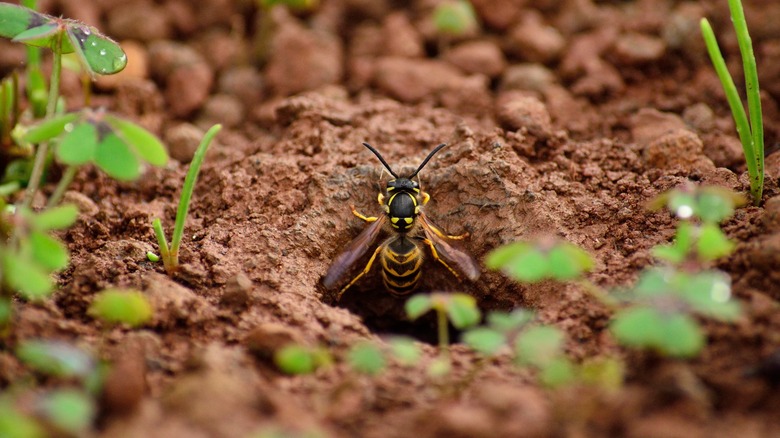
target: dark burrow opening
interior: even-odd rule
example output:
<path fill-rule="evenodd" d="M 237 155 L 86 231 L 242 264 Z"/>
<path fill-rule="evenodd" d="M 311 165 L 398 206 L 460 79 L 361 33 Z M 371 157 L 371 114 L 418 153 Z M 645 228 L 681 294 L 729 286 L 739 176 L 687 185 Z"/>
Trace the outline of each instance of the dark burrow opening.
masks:
<path fill-rule="evenodd" d="M 337 302 L 330 302 L 329 304 L 346 309 L 356 315 L 360 316 L 367 328 L 379 336 L 407 336 L 432 345 L 438 345 L 438 335 L 437 318 L 433 311 L 413 321 L 408 318 L 405 311 L 405 302 L 415 294 L 413 293 L 402 297 L 395 296 L 386 291 L 381 285 L 377 288 L 365 287 L 352 287 L 343 295 L 341 300 Z M 461 331 L 449 324 L 449 338 L 451 343 L 460 342 Z M 415 293 L 427 293 L 426 289 L 421 289 Z"/>

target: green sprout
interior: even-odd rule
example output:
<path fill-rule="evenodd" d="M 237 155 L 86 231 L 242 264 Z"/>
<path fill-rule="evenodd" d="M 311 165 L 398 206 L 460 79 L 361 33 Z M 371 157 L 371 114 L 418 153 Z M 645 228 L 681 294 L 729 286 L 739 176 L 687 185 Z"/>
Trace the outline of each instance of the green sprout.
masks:
<path fill-rule="evenodd" d="M 83 350 L 65 342 L 45 340 L 30 340 L 21 342 L 16 349 L 16 356 L 29 367 L 43 374 L 57 377 L 86 379 L 96 371 L 97 364 L 93 357 Z"/>
<path fill-rule="evenodd" d="M 620 343 L 630 347 L 653 349 L 664 355 L 675 357 L 691 357 L 697 355 L 705 343 L 704 335 L 696 320 L 691 315 L 695 313 L 721 321 L 732 322 L 738 318 L 741 312 L 739 304 L 731 300 L 731 289 L 730 278 L 723 272 L 712 270 L 691 274 L 677 271 L 669 267 L 647 269 L 640 275 L 640 279 L 634 287 L 622 293 L 623 299 L 629 306 L 617 312 L 610 326 L 610 330 Z"/>
<path fill-rule="evenodd" d="M 11 76 L 4 79 L 0 82 L 0 155 L 0 161 L 6 162 L 4 172 L 0 186 L 0 196 L 7 197 L 18 191 L 28 182 L 31 169 L 29 158 L 32 154 L 32 148 L 27 145 L 21 144 L 13 138 L 12 134 L 22 116 L 20 104 L 18 76 L 15 71 Z"/>
<path fill-rule="evenodd" d="M 276 351 L 274 355 L 274 361 L 279 370 L 287 374 L 297 375 L 302 374 L 311 374 L 319 368 L 330 365 L 333 360 L 329 351 L 320 347 L 313 348 L 297 344 L 290 344 Z"/>
<path fill-rule="evenodd" d="M 495 270 L 499 269 L 512 278 L 518 281 L 532 283 L 547 280 L 565 281 L 575 279 L 590 271 L 594 264 L 589 254 L 580 248 L 567 242 L 559 241 L 542 241 L 537 243 L 525 242 L 516 242 L 505 245 L 491 252 L 486 259 L 486 267 Z"/>
<path fill-rule="evenodd" d="M 48 436 L 45 428 L 40 424 L 33 417 L 22 412 L 15 407 L 12 398 L 0 393 L 0 436 L 10 438 L 43 438 Z"/>
<path fill-rule="evenodd" d="M 45 78 L 41 69 L 41 48 L 27 45 L 27 54 L 26 71 L 27 81 L 26 92 L 32 115 L 36 120 L 45 117 L 48 97 L 47 86 Z M 37 10 L 37 0 L 22 0 L 21 5 L 31 10 Z"/>
<path fill-rule="evenodd" d="M 96 403 L 93 397 L 79 389 L 59 389 L 42 395 L 39 399 L 39 402 L 37 407 L 42 416 L 58 429 L 72 436 L 83 436 L 96 417 L 97 409 Z"/>
<path fill-rule="evenodd" d="M 472 329 L 464 333 L 463 341 L 473 349 L 483 355 L 488 357 L 496 354 L 506 347 L 511 347 L 517 365 L 535 370 L 538 374 L 541 382 L 546 386 L 555 387 L 568 383 L 575 378 L 575 367 L 565 356 L 563 352 L 564 333 L 559 329 L 551 326 L 534 324 L 534 313 L 524 309 L 517 309 L 510 313 L 494 312 L 488 315 L 486 325 Z"/>
<path fill-rule="evenodd" d="M 153 220 L 153 226 L 158 242 L 160 252 L 165 268 L 169 275 L 173 275 L 179 268 L 179 251 L 181 244 L 185 222 L 187 216 L 192 195 L 197 178 L 208 148 L 216 134 L 221 130 L 222 126 L 218 124 L 213 126 L 206 132 L 195 153 L 184 181 L 176 216 L 173 234 L 170 246 L 167 241 L 162 225 L 161 221 L 158 217 Z"/>
<path fill-rule="evenodd" d="M 50 16 L 25 7 L 0 2 L 0 36 L 35 47 L 46 47 L 51 49 L 54 55 L 50 86 L 47 98 L 46 118 L 54 117 L 57 109 L 63 54 L 75 52 L 90 75 L 100 74 L 105 75 L 117 73 L 126 66 L 127 58 L 119 45 L 109 38 L 99 33 L 96 29 L 74 20 Z M 44 142 L 38 145 L 25 196 L 22 205 L 29 207 L 41 181 L 48 153 L 48 143 Z"/>
<path fill-rule="evenodd" d="M 25 340 L 18 345 L 15 352 L 18 359 L 36 373 L 68 381 L 68 387 L 42 390 L 34 389 L 33 397 L 27 398 L 34 403 L 17 403 L 26 397 L 25 388 L 12 388 L 4 393 L 0 393 L 0 436 L 17 437 L 26 437 L 47 436 L 52 433 L 58 436 L 85 436 L 97 416 L 97 404 L 95 398 L 101 387 L 105 369 L 91 354 L 64 341 L 46 340 Z M 17 406 L 26 406 L 26 409 L 13 408 L 15 400 Z M 39 433 L 41 427 L 50 433 Z M 73 383 L 79 383 L 79 387 L 74 387 Z"/>
<path fill-rule="evenodd" d="M 144 294 L 138 291 L 132 290 L 108 289 L 99 293 L 90 306 L 88 312 L 88 314 L 109 324 L 125 324 L 131 327 L 139 327 L 150 321 L 153 315 L 153 310 L 148 300 Z"/>
<path fill-rule="evenodd" d="M 433 293 L 429 294 L 417 294 L 405 302 L 406 315 L 412 320 L 416 319 L 434 309 L 437 316 L 439 351 L 439 357 L 430 365 L 429 374 L 439 376 L 448 374 L 451 366 L 449 355 L 449 336 L 448 319 L 456 329 L 465 329 L 479 323 L 481 314 L 476 304 L 476 300 L 472 296 L 460 293 L 449 294 L 445 293 Z"/>
<path fill-rule="evenodd" d="M 35 47 L 50 48 L 58 56 L 69 53 L 76 53 L 87 70 L 92 74 L 110 75 L 121 71 L 126 65 L 127 59 L 125 54 L 116 42 L 103 35 L 95 28 L 74 20 L 50 16 L 25 7 L 2 3 L 0 7 L 0 36 Z"/>
<path fill-rule="evenodd" d="M 744 204 L 744 198 L 724 188 L 687 185 L 662 194 L 650 203 L 650 209 L 667 208 L 682 220 L 678 226 L 673 244 L 656 246 L 652 251 L 654 256 L 671 264 L 665 267 L 645 269 L 634 287 L 620 293 L 622 301 L 626 304 L 614 317 L 610 329 L 619 342 L 630 347 L 652 349 L 664 355 L 676 357 L 693 357 L 706 345 L 704 335 L 698 323 L 691 315 L 695 314 L 726 322 L 732 322 L 740 316 L 740 306 L 731 299 L 731 283 L 728 275 L 718 270 L 690 270 L 695 267 L 729 254 L 735 246 L 720 229 L 719 223 L 731 216 L 737 206 Z"/>
<path fill-rule="evenodd" d="M 416 342 L 412 338 L 401 336 L 396 336 L 389 339 L 388 343 L 390 351 L 390 356 L 397 362 L 403 366 L 412 366 L 418 364 L 422 356 L 422 351 Z"/>
<path fill-rule="evenodd" d="M 387 362 L 384 353 L 380 347 L 375 343 L 367 341 L 363 341 L 354 345 L 347 353 L 347 361 L 354 370 L 361 373 L 373 376 L 379 374 L 386 368 Z"/>
<path fill-rule="evenodd" d="M 755 206 L 761 202 L 764 180 L 764 137 L 759 85 L 755 57 L 742 5 L 740 0 L 729 0 L 728 3 L 742 59 L 749 114 L 746 114 L 744 107 L 733 80 L 727 68 L 713 31 L 707 19 L 702 17 L 700 25 L 703 37 L 711 60 L 723 87 L 734 119 L 743 149 L 750 181 L 750 190 Z"/>
<path fill-rule="evenodd" d="M 55 149 L 55 155 L 59 161 L 68 166 L 62 179 L 49 200 L 49 205 L 55 205 L 64 193 L 80 165 L 93 164 L 113 178 L 123 182 L 137 179 L 141 174 L 143 162 L 160 167 L 168 162 L 168 155 L 164 146 L 153 134 L 136 124 L 100 110 L 96 111 L 86 109 L 76 113 L 70 113 L 52 118 L 31 127 L 22 129 L 16 134 L 20 141 L 30 143 L 39 143 L 58 138 Z"/>
<path fill-rule="evenodd" d="M 0 222 L 12 225 L 15 235 L 20 236 L 17 245 L 0 245 L 0 273 L 3 284 L 13 291 L 17 291 L 27 300 L 37 300 L 48 296 L 55 287 L 50 275 L 66 267 L 69 262 L 69 254 L 64 244 L 48 233 L 52 231 L 67 228 L 74 223 L 78 215 L 78 209 L 73 205 L 68 204 L 37 213 L 23 207 L 18 209 L 12 215 L 7 211 L 1 215 Z"/>
<path fill-rule="evenodd" d="M 406 301 L 405 308 L 408 317 L 413 321 L 433 309 L 437 314 L 439 347 L 446 350 L 449 345 L 448 319 L 457 329 L 465 329 L 478 323 L 481 316 L 474 297 L 460 293 L 449 294 L 445 293 L 433 293 L 429 294 L 418 294 Z"/>
<path fill-rule="evenodd" d="M 439 34 L 446 35 L 459 36 L 473 32 L 479 27 L 477 16 L 471 3 L 466 0 L 450 0 L 439 4 L 434 11 L 433 16 L 434 25 Z"/>
<path fill-rule="evenodd" d="M 655 210 L 665 206 L 682 220 L 677 228 L 674 242 L 669 245 L 663 245 L 653 248 L 652 252 L 655 257 L 677 265 L 691 259 L 696 259 L 700 262 L 711 261 L 730 254 L 734 246 L 719 227 L 719 223 L 732 215 L 736 207 L 743 205 L 746 200 L 741 196 L 722 187 L 704 187 L 687 185 L 681 188 L 674 189 L 659 196 L 650 203 L 649 208 Z"/>

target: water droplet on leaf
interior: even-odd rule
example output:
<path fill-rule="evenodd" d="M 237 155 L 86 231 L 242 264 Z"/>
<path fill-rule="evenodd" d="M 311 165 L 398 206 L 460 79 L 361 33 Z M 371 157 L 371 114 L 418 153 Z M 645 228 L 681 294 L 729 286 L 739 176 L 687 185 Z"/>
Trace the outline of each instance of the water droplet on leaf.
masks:
<path fill-rule="evenodd" d="M 693 214 L 693 209 L 691 206 L 687 205 L 682 205 L 677 209 L 676 213 L 678 217 L 682 219 L 686 219 L 690 218 Z"/>

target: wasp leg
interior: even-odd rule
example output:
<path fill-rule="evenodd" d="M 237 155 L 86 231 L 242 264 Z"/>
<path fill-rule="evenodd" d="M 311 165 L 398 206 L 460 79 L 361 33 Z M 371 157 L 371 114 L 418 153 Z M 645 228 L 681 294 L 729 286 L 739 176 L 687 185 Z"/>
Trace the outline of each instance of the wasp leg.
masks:
<path fill-rule="evenodd" d="M 437 236 L 454 240 L 462 240 L 470 236 L 468 232 L 458 235 L 450 235 L 446 234 L 441 230 L 429 221 L 428 225 L 430 228 Z"/>
<path fill-rule="evenodd" d="M 357 211 L 354 205 L 350 205 L 351 210 L 353 214 L 354 215 L 359 218 L 367 222 L 374 222 L 379 219 L 376 217 L 368 217 L 364 215 Z"/>
<path fill-rule="evenodd" d="M 431 197 L 430 196 L 427 192 L 422 191 L 421 193 L 422 199 L 422 205 L 426 205 L 429 201 Z"/>
<path fill-rule="evenodd" d="M 460 279 L 460 275 L 443 260 L 439 256 L 438 252 L 435 247 L 434 243 L 428 239 L 422 239 L 422 241 L 430 247 L 431 252 L 434 259 L 439 262 L 445 267 L 458 279 Z"/>
<path fill-rule="evenodd" d="M 362 271 L 355 277 L 344 287 L 340 291 L 337 297 L 337 301 L 339 301 L 341 297 L 346 291 L 348 289 L 354 284 L 363 276 L 369 272 L 375 259 L 382 249 L 384 245 L 380 245 L 374 252 L 374 253 Z"/>
<path fill-rule="evenodd" d="M 381 207 L 382 206 L 384 205 L 384 196 L 382 192 L 378 192 L 377 199 L 377 200 Z"/>

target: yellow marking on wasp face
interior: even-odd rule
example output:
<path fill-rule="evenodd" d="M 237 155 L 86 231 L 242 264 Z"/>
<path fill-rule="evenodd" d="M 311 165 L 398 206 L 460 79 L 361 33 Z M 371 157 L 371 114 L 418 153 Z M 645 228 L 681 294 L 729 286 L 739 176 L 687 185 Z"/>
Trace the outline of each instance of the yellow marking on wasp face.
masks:
<path fill-rule="evenodd" d="M 395 223 L 391 223 L 391 225 L 392 227 L 397 229 L 398 228 L 400 227 L 396 224 Z"/>
<path fill-rule="evenodd" d="M 413 222 L 413 218 L 409 217 L 405 217 L 407 218 L 404 218 L 404 220 L 407 224 L 411 224 Z"/>
<path fill-rule="evenodd" d="M 417 192 L 415 193 L 420 193 L 420 189 L 418 188 L 413 188 L 413 191 Z"/>
<path fill-rule="evenodd" d="M 395 224 L 399 221 L 400 218 L 396 217 L 392 217 L 391 220 L 392 223 Z"/>
<path fill-rule="evenodd" d="M 418 206 L 418 202 L 416 198 L 417 197 L 411 196 L 410 197 L 412 200 L 416 208 Z"/>
<path fill-rule="evenodd" d="M 415 211 L 414 211 L 416 215 L 420 213 L 420 208 L 421 207 L 417 206 L 415 207 Z"/>

